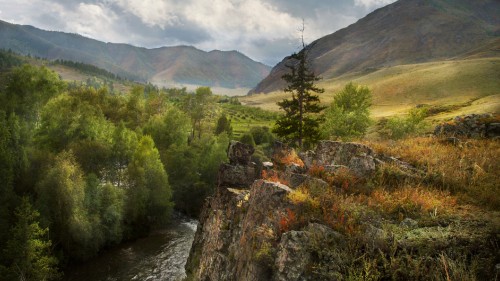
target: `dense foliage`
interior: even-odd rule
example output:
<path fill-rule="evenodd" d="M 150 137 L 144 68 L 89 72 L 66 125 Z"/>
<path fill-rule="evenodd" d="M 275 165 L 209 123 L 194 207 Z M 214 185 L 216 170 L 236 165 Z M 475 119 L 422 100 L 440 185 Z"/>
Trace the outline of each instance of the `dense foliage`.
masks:
<path fill-rule="evenodd" d="M 159 89 L 151 85 L 134 87 L 129 93 L 119 94 L 109 92 L 107 88 L 70 85 L 60 80 L 59 76 L 45 67 L 23 65 L 7 72 L 0 88 L 0 248 L 5 250 L 0 251 L 0 280 L 50 280 L 59 277 L 57 265 L 63 266 L 68 262 L 87 259 L 97 254 L 104 247 L 146 234 L 150 229 L 161 227 L 168 223 L 174 206 L 180 211 L 197 216 L 204 198 L 213 192 L 219 165 L 226 160 L 226 150 L 229 139 L 230 125 L 219 112 L 219 104 L 209 88 L 203 87 L 190 94 L 184 89 Z M 217 128 L 216 120 L 222 120 Z"/>

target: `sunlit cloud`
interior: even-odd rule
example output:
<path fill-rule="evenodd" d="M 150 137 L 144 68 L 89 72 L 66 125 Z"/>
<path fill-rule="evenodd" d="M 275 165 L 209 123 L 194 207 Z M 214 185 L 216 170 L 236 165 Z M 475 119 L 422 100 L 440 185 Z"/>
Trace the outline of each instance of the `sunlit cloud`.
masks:
<path fill-rule="evenodd" d="M 237 50 L 256 60 L 272 65 L 278 62 L 285 56 L 297 51 L 300 46 L 300 35 L 298 31 L 304 19 L 306 28 L 304 34 L 304 40 L 308 43 L 353 23 L 371 10 L 394 1 L 392 0 L 341 0 L 335 1 L 311 0 L 305 5 L 303 0 L 114 0 L 0 0 L 0 19 L 18 24 L 28 24 L 43 29 L 77 33 L 102 41 L 131 44 L 150 48 L 154 47 L 178 45 L 191 45 L 207 51 L 215 49 L 224 50 Z"/>

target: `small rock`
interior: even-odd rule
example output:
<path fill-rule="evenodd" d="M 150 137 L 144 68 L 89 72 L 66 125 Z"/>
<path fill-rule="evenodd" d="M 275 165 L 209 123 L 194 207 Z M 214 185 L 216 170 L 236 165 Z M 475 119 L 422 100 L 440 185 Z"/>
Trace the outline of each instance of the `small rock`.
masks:
<path fill-rule="evenodd" d="M 309 176 L 302 174 L 293 173 L 290 173 L 286 174 L 286 180 L 287 180 L 290 187 L 295 189 L 296 188 L 306 181 L 309 177 Z"/>
<path fill-rule="evenodd" d="M 293 163 L 289 165 L 285 168 L 285 173 L 294 173 L 301 174 L 305 172 L 305 169 L 299 165 L 295 163 Z"/>
<path fill-rule="evenodd" d="M 414 228 L 418 227 L 418 222 L 410 218 L 406 218 L 400 223 L 400 227 L 407 228 Z"/>
<path fill-rule="evenodd" d="M 262 165 L 264 170 L 268 171 L 273 169 L 273 165 L 274 166 L 272 162 L 263 162 Z"/>

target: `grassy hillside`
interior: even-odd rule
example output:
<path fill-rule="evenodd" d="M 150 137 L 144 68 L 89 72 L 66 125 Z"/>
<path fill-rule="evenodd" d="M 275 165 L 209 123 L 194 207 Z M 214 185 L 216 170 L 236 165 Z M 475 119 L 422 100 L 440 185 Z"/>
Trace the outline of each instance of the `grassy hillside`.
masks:
<path fill-rule="evenodd" d="M 499 34 L 499 27 L 500 2 L 493 0 L 478 0 L 474 1 L 464 0 L 429 0 L 423 1 L 401 0 L 376 10 L 353 24 L 332 34 L 320 38 L 308 45 L 307 49 L 312 68 L 316 73 L 326 78 L 338 77 L 342 75 L 385 67 L 409 64 L 439 61 L 460 57 L 464 58 L 476 55 L 490 53 L 491 46 L 498 50 L 498 46 L 495 42 Z M 268 93 L 283 88 L 281 77 L 287 70 L 286 65 L 294 63 L 288 56 L 271 70 L 271 74 L 249 93 Z"/>
<path fill-rule="evenodd" d="M 500 112 L 500 58 L 479 58 L 466 60 L 443 61 L 418 64 L 410 64 L 384 68 L 368 73 L 357 73 L 320 81 L 319 86 L 325 88 L 325 92 L 320 97 L 323 103 L 328 104 L 332 101 L 334 94 L 350 81 L 367 86 L 372 90 L 374 96 L 372 111 L 373 116 L 377 118 L 400 114 L 419 104 L 427 104 L 435 106 L 449 106 L 451 111 L 441 115 L 443 116 L 454 115 L 471 112 Z M 239 99 L 245 105 L 255 106 L 269 110 L 280 110 L 275 103 L 288 96 L 280 91 L 267 94 L 250 95 Z"/>

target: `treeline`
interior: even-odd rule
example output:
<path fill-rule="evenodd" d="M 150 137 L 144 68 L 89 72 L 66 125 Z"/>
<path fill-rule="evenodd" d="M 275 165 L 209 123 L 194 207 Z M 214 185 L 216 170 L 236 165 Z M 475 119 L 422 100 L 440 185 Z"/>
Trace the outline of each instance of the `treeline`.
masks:
<path fill-rule="evenodd" d="M 53 62 L 54 63 L 67 66 L 73 68 L 77 69 L 87 74 L 104 77 L 115 80 L 124 80 L 124 79 L 117 75 L 108 71 L 92 65 L 80 62 L 65 60 L 58 59 Z"/>
<path fill-rule="evenodd" d="M 0 280 L 50 280 L 58 278 L 60 269 L 70 262 L 88 259 L 105 247 L 146 234 L 152 229 L 168 224 L 173 207 L 190 215 L 197 215 L 204 200 L 213 190 L 219 165 L 225 160 L 229 129 L 216 129 L 217 120 L 221 115 L 218 99 L 207 86 L 199 88 L 192 94 L 183 89 L 159 89 L 150 85 L 134 87 L 130 92 L 118 95 L 109 93 L 108 88 L 70 87 L 48 68 L 23 65 L 12 70 L 8 75 L 6 85 L 0 89 L 0 250 Z"/>
<path fill-rule="evenodd" d="M 22 64 L 22 60 L 13 51 L 0 49 L 0 71 L 5 70 L 11 68 L 15 66 L 18 66 Z"/>

